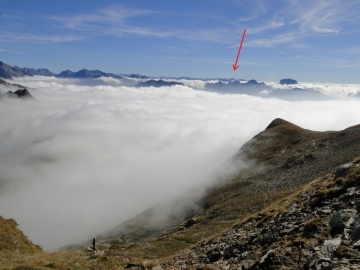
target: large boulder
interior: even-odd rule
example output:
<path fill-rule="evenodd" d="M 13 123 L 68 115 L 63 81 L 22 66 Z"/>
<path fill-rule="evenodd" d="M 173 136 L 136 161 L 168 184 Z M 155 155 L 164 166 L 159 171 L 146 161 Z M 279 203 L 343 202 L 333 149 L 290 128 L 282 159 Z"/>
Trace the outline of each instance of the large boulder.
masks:
<path fill-rule="evenodd" d="M 352 231 L 351 238 L 353 241 L 357 241 L 360 240 L 360 215 L 356 216 L 358 217 L 355 217 L 353 225 L 353 229 Z"/>
<path fill-rule="evenodd" d="M 335 213 L 331 219 L 329 223 L 329 224 L 333 230 L 335 230 L 340 229 L 340 230 L 344 229 L 346 225 L 350 218 L 354 218 L 356 215 L 356 210 L 354 209 L 344 209 Z"/>

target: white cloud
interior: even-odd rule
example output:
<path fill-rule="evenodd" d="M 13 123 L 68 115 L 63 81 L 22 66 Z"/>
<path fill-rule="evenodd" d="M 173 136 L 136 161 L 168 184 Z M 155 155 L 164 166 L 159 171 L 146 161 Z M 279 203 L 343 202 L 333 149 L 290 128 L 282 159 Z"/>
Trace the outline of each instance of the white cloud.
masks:
<path fill-rule="evenodd" d="M 1 32 L 1 36 L 5 38 L 0 41 L 7 42 L 16 42 L 20 41 L 38 43 L 51 42 L 56 43 L 63 42 L 67 42 L 78 41 L 84 39 L 84 37 L 83 36 L 75 35 L 57 35 L 49 36 L 41 35 L 37 35 L 25 33 L 13 32 L 15 33 L 5 32 Z"/>
<path fill-rule="evenodd" d="M 112 85 L 117 86 L 122 85 L 122 81 L 119 79 L 114 78 L 110 77 L 98 77 L 100 78 L 96 78 L 95 80 L 102 81 L 110 85 Z"/>
<path fill-rule="evenodd" d="M 260 32 L 265 30 L 274 29 L 284 26 L 284 23 L 280 22 L 270 22 L 262 26 L 255 28 L 248 28 L 248 31 L 252 33 L 255 33 Z"/>
<path fill-rule="evenodd" d="M 359 1 L 347 1 L 346 3 L 336 0 L 330 1 L 292 1 L 283 6 L 279 11 L 273 13 L 268 20 L 262 20 L 254 26 L 248 27 L 248 33 L 260 38 L 253 39 L 246 43 L 247 46 L 262 47 L 270 47 L 295 41 L 301 41 L 308 37 L 316 38 L 321 34 L 341 34 L 349 31 L 346 27 L 349 23 L 358 25 L 359 21 L 356 12 L 359 8 Z M 269 31 L 270 29 L 273 33 L 271 37 L 263 34 Z M 262 36 L 260 37 L 258 32 L 261 32 Z M 281 27 L 281 32 L 277 30 Z"/>
<path fill-rule="evenodd" d="M 272 46 L 295 41 L 301 38 L 301 36 L 299 32 L 287 32 L 289 33 L 275 35 L 270 38 L 266 38 L 256 39 L 246 42 L 245 43 L 246 46 L 253 47 L 272 47 Z"/>
<path fill-rule="evenodd" d="M 360 89 L 360 85 L 358 84 L 346 84 L 324 83 L 317 83 L 299 82 L 295 85 L 280 85 L 279 83 L 275 82 L 264 82 L 268 85 L 272 87 L 277 89 L 288 90 L 296 88 L 300 88 L 305 89 L 311 91 L 319 91 L 331 97 L 343 99 L 345 98 L 346 100 L 350 96 L 357 93 Z"/>
<path fill-rule="evenodd" d="M 126 19 L 133 17 L 147 15 L 156 13 L 155 11 L 138 9 L 129 9 L 123 8 L 119 6 L 114 6 L 101 10 L 99 12 L 90 14 L 85 14 L 73 16 L 56 16 L 51 18 L 54 20 L 60 21 L 70 28 L 75 28 L 80 25 L 84 25 L 86 23 L 99 23 L 103 22 L 118 23 L 122 23 Z"/>
<path fill-rule="evenodd" d="M 137 88 L 108 85 L 92 85 L 89 80 L 59 79 L 35 76 L 15 79 L 15 83 L 33 87 L 34 100 L 1 100 L 0 115 L 4 115 L 0 127 L 0 163 L 1 179 L 0 214 L 7 218 L 15 218 L 30 239 L 48 249 L 85 240 L 114 227 L 121 222 L 156 204 L 184 194 L 195 185 L 205 186 L 212 182 L 212 172 L 237 151 L 243 143 L 262 130 L 276 117 L 281 117 L 305 128 L 317 130 L 338 130 L 357 124 L 360 111 L 360 100 L 347 100 L 292 102 L 241 95 L 223 95 L 194 90 L 184 86 L 153 88 Z M 338 91 L 328 84 L 329 92 Z"/>
<path fill-rule="evenodd" d="M 156 37 L 161 38 L 170 37 L 189 40 L 202 40 L 218 42 L 229 42 L 232 33 L 233 33 L 231 29 L 224 28 L 218 29 L 206 29 L 202 28 L 189 30 L 189 29 L 180 28 L 168 30 L 168 31 L 157 28 L 146 26 L 146 27 L 132 24 L 127 20 L 133 17 L 146 16 L 157 14 L 157 11 L 136 9 L 125 9 L 118 6 L 114 6 L 102 10 L 96 13 L 71 16 L 60 16 L 52 17 L 51 19 L 62 23 L 66 28 L 83 32 L 87 32 L 93 34 L 117 37 L 122 37 L 126 35 L 145 36 Z M 174 16 L 173 12 L 168 14 L 161 14 L 165 16 Z M 182 16 L 190 16 L 182 12 Z"/>

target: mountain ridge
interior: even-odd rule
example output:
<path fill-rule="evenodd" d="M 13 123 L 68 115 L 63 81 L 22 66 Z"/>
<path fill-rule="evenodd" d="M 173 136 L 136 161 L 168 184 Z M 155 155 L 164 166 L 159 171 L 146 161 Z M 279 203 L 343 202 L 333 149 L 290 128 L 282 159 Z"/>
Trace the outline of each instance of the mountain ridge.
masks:
<path fill-rule="evenodd" d="M 76 72 L 68 70 L 64 70 L 58 74 L 54 73 L 49 70 L 45 68 L 33 69 L 35 68 L 25 68 L 27 67 L 21 68 L 16 66 L 12 66 L 4 63 L 0 60 L 0 78 L 11 79 L 14 77 L 33 76 L 37 75 L 42 76 L 52 76 L 60 78 L 97 78 L 102 77 L 122 78 L 126 77 L 118 75 L 111 73 L 107 73 L 100 70 L 89 70 L 84 68 Z M 132 74 L 127 77 L 132 78 L 136 78 L 147 79 L 148 77 L 137 74 Z"/>

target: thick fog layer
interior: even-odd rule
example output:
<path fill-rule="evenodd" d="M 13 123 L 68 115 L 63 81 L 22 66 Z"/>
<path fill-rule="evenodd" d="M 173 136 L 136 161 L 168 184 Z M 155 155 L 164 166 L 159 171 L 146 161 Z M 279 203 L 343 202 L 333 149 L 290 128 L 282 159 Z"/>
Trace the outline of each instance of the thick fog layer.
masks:
<path fill-rule="evenodd" d="M 179 86 L 156 88 L 136 88 L 123 86 L 122 82 L 115 79 L 101 80 L 81 80 L 38 77 L 17 78 L 16 83 L 30 87 L 30 92 L 35 98 L 31 100 L 5 99 L 0 100 L 0 215 L 18 220 L 19 226 L 32 241 L 48 250 L 89 239 L 110 229 L 156 204 L 182 196 L 195 186 L 208 186 L 214 181 L 212 172 L 240 149 L 241 145 L 263 129 L 275 118 L 280 117 L 306 128 L 316 130 L 339 130 L 360 123 L 360 101 L 356 99 L 317 101 L 290 102 L 277 99 L 266 99 L 244 95 L 223 95 L 193 89 L 186 86 Z M 337 88 L 330 85 L 325 90 L 336 95 Z"/>

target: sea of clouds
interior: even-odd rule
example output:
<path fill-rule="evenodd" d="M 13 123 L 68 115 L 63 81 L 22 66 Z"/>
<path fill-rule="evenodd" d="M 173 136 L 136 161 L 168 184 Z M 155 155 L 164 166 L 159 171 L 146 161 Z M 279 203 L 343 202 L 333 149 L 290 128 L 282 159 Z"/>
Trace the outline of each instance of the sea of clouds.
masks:
<path fill-rule="evenodd" d="M 154 205 L 181 197 L 194 187 L 207 187 L 214 182 L 214 171 L 239 150 L 242 144 L 264 129 L 275 118 L 280 117 L 305 128 L 319 131 L 343 129 L 360 123 L 360 99 L 346 97 L 348 93 L 355 93 L 360 89 L 359 85 L 310 84 L 302 83 L 310 88 L 338 98 L 327 101 L 297 101 L 291 102 L 272 98 L 268 99 L 245 95 L 220 94 L 194 89 L 188 86 L 201 86 L 200 81 L 187 82 L 187 86 L 177 86 L 157 88 L 138 88 L 130 87 L 120 80 L 106 78 L 81 80 L 34 76 L 14 79 L 11 83 L 17 83 L 29 87 L 34 99 L 21 100 L 4 98 L 0 100 L 0 215 L 6 218 L 14 218 L 19 224 L 19 228 L 35 243 L 47 250 L 52 250 L 61 246 L 84 241 L 108 230 Z"/>

